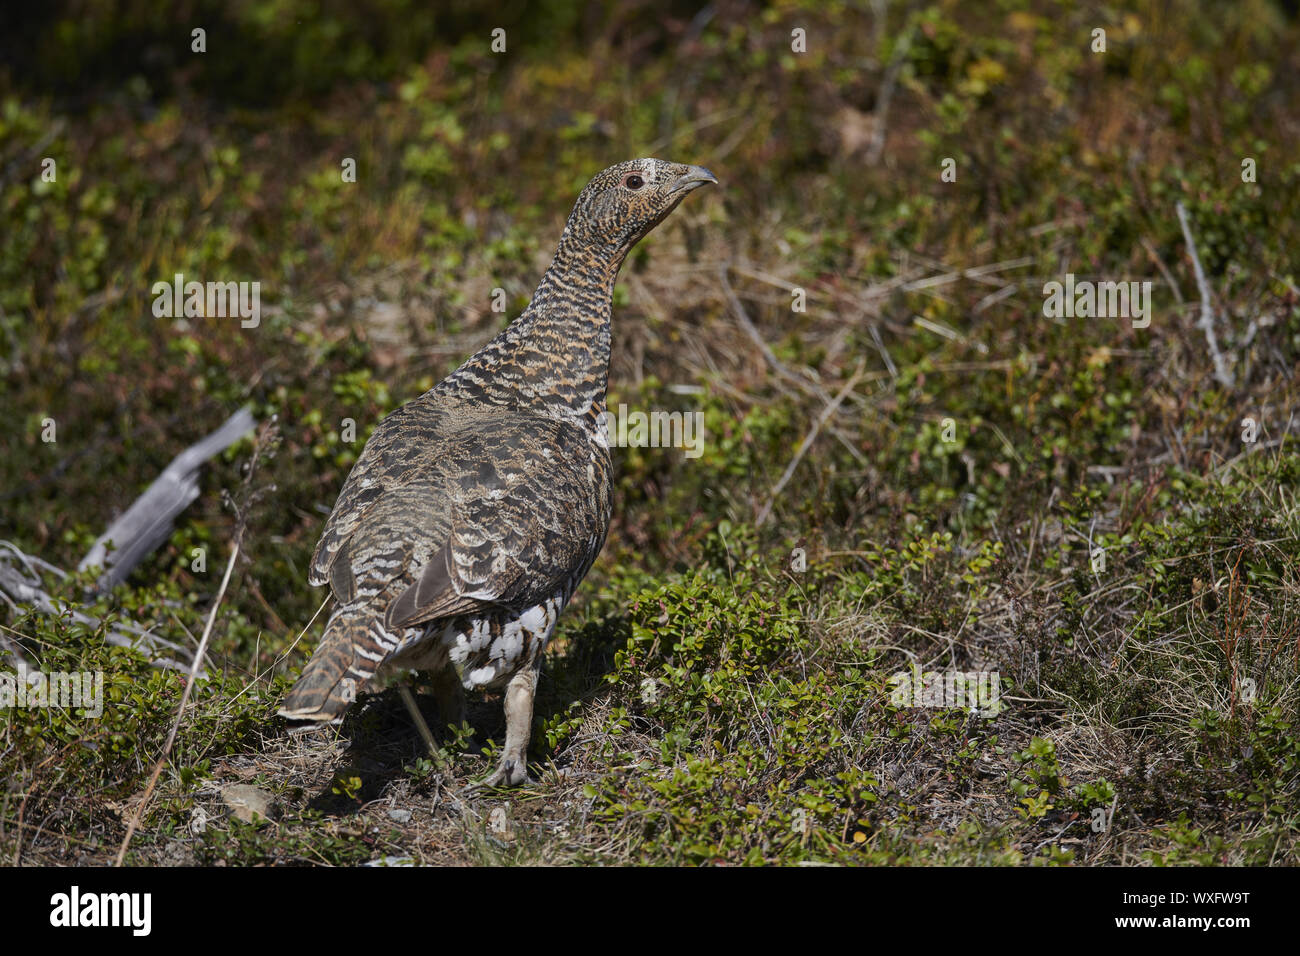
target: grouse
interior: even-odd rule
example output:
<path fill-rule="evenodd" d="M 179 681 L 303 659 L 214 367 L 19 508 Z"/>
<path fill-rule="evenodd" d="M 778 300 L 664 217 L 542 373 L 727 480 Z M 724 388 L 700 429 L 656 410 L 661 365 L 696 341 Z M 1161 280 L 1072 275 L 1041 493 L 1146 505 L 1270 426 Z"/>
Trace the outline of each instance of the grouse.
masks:
<path fill-rule="evenodd" d="M 329 586 L 336 602 L 323 636 L 279 713 L 292 720 L 335 723 L 375 673 L 407 669 L 432 672 L 441 714 L 449 721 L 463 720 L 464 690 L 505 689 L 506 742 L 498 767 L 480 786 L 516 785 L 527 780 L 526 757 L 541 657 L 559 615 L 603 546 L 611 517 L 611 464 L 604 424 L 611 337 L 611 300 L 617 274 L 629 250 L 670 214 L 688 192 L 718 180 L 705 168 L 646 158 L 619 163 L 597 174 L 582 190 L 565 225 L 553 260 L 523 313 L 447 378 L 379 422 L 344 484 L 312 558 L 309 583 Z"/>

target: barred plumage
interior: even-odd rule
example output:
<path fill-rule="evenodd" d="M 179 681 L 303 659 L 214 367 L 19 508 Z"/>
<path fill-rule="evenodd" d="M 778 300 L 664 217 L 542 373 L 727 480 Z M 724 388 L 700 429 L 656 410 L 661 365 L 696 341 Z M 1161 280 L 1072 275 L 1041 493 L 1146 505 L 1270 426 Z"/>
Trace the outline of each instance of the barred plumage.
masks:
<path fill-rule="evenodd" d="M 687 192 L 717 180 L 699 167 L 640 158 L 600 172 L 580 194 L 531 304 L 511 325 L 435 387 L 380 422 L 344 484 L 313 557 L 309 583 L 329 586 L 337 602 L 323 637 L 279 713 L 294 720 L 335 721 L 381 667 L 431 670 L 443 691 L 444 714 L 456 716 L 461 689 L 506 688 L 507 739 L 500 764 L 484 784 L 517 784 L 526 779 L 526 756 L 538 668 L 559 614 L 601 549 L 609 527 L 612 485 L 609 452 L 599 426 L 605 405 L 610 349 L 611 298 L 617 274 L 628 251 L 671 212 Z"/>

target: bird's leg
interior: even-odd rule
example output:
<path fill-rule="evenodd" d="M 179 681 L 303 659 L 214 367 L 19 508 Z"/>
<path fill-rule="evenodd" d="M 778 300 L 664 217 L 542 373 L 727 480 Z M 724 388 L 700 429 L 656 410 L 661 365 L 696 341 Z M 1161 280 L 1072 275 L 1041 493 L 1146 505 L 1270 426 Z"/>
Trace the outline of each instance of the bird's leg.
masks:
<path fill-rule="evenodd" d="M 399 687 L 399 694 L 431 756 L 437 758 L 438 752 L 432 735 L 420 711 L 413 695 L 406 684 L 402 683 Z"/>
<path fill-rule="evenodd" d="M 434 673 L 432 682 L 439 708 L 440 717 L 444 731 L 449 724 L 459 730 L 466 720 L 466 711 L 464 689 L 456 669 L 448 662 Z"/>
<path fill-rule="evenodd" d="M 530 736 L 533 711 L 534 694 L 538 678 L 539 658 L 536 663 L 519 671 L 508 683 L 505 694 L 506 738 L 505 748 L 497 768 L 492 775 L 478 783 L 475 787 L 514 786 L 531 781 L 527 774 L 527 753 Z"/>

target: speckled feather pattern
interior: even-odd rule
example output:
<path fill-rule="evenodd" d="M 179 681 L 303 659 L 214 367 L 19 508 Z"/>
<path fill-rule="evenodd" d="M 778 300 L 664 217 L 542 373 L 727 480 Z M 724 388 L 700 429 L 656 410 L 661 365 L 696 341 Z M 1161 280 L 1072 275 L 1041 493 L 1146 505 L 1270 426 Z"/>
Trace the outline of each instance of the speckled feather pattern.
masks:
<path fill-rule="evenodd" d="M 611 457 L 596 425 L 605 406 L 610 350 L 611 298 L 618 271 L 629 249 L 665 217 L 689 190 L 714 180 L 707 170 L 643 158 L 614 166 L 597 175 L 582 192 L 566 224 L 555 255 L 525 312 L 437 386 L 385 418 L 374 431 L 341 491 L 313 557 L 309 583 L 330 586 L 336 603 L 322 639 L 280 713 L 296 719 L 335 720 L 380 668 L 454 669 L 465 689 L 498 688 L 524 669 L 536 667 L 560 613 L 602 548 L 611 519 Z"/>

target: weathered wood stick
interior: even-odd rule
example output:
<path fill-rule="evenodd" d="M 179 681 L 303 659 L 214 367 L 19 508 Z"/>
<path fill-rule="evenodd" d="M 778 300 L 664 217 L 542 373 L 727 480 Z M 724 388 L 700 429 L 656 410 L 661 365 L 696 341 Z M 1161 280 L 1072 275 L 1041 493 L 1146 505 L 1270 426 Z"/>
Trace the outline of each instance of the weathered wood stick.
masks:
<path fill-rule="evenodd" d="M 80 610 L 60 608 L 54 599 L 43 589 L 41 580 L 34 570 L 34 564 L 66 578 L 66 572 L 23 552 L 10 542 L 0 540 L 0 599 L 18 612 L 20 605 L 26 605 L 44 614 L 55 617 L 67 614 L 73 621 L 95 629 L 101 624 L 99 619 Z M 189 665 L 165 655 L 173 654 L 183 658 L 189 654 L 182 646 L 153 634 L 128 622 L 118 621 L 106 627 L 104 637 L 111 644 L 131 648 L 146 654 L 154 665 L 170 669 L 189 670 Z M 13 658 L 16 665 L 20 660 L 28 670 L 37 670 L 22 655 L 16 642 L 0 636 L 0 651 Z"/>
<path fill-rule="evenodd" d="M 175 517 L 198 497 L 198 471 L 205 462 L 234 443 L 256 425 L 250 409 L 245 406 L 229 418 L 219 429 L 180 453 L 163 472 L 97 540 L 77 569 L 103 568 L 96 587 L 102 594 L 123 581 L 142 561 L 170 536 Z M 50 571 L 66 579 L 67 573 L 37 557 L 26 554 L 10 542 L 0 542 L 0 599 L 16 611 L 19 605 L 27 605 L 47 615 L 69 614 L 75 621 L 97 628 L 100 620 L 80 610 L 61 608 L 42 586 L 40 571 Z M 156 666 L 189 671 L 191 665 L 181 662 L 189 654 L 184 647 L 127 622 L 116 622 L 106 629 L 105 639 L 113 644 L 143 651 Z M 26 663 L 16 643 L 6 638 L 0 642 L 0 653 Z"/>
<path fill-rule="evenodd" d="M 219 429 L 180 453 L 140 497 L 102 534 L 79 564 L 79 572 L 96 566 L 105 568 L 97 583 L 102 592 L 122 582 L 137 565 L 170 536 L 174 519 L 199 496 L 198 475 L 202 464 L 231 445 L 256 425 L 250 409 L 245 406 L 229 418 Z"/>

